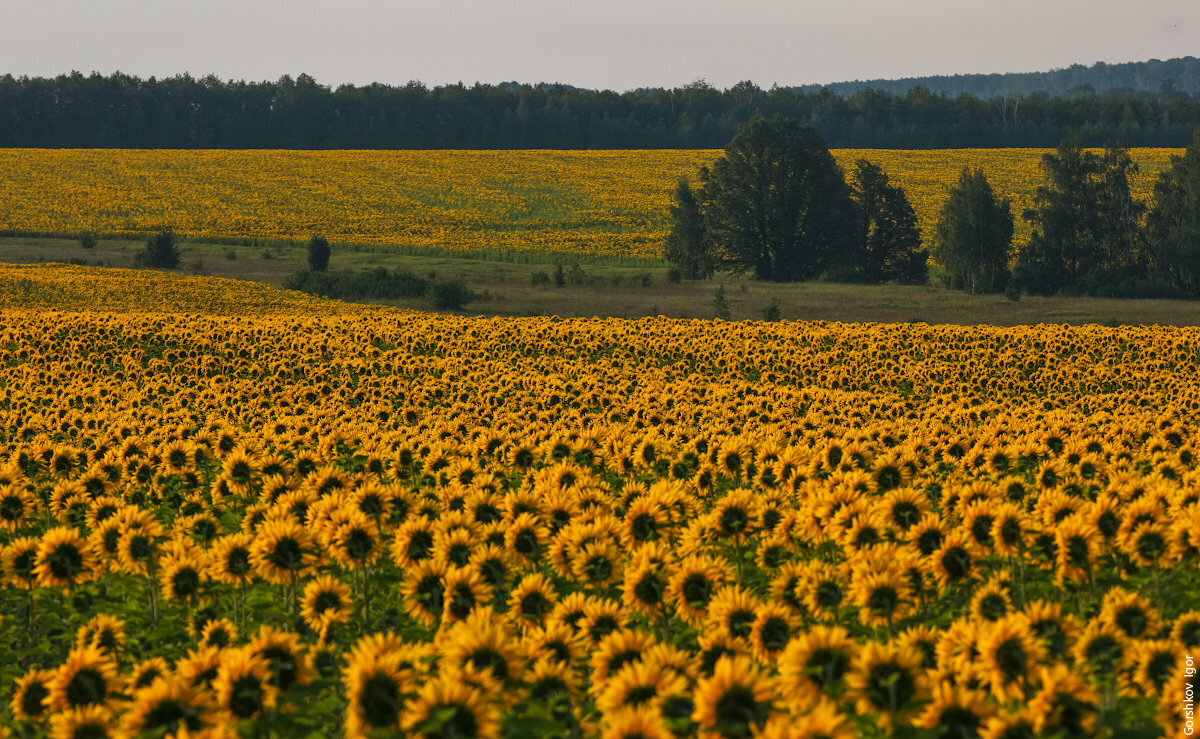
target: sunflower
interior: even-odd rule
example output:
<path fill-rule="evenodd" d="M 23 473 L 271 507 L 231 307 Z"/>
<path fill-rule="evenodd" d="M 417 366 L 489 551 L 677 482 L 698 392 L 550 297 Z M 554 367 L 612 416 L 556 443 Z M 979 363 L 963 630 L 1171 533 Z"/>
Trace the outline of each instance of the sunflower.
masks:
<path fill-rule="evenodd" d="M 600 735 L 601 739 L 673 739 L 674 735 L 667 727 L 660 713 L 651 706 L 635 705 L 604 713 L 605 726 Z"/>
<path fill-rule="evenodd" d="M 281 631 L 269 625 L 263 625 L 251 639 L 246 648 L 249 652 L 266 660 L 271 670 L 270 684 L 280 691 L 285 692 L 294 685 L 307 685 L 313 678 L 313 670 L 310 657 L 295 633 Z"/>
<path fill-rule="evenodd" d="M 933 686 L 931 696 L 932 700 L 919 715 L 912 720 L 912 725 L 919 728 L 941 730 L 939 736 L 958 737 L 976 736 L 987 720 L 991 718 L 995 711 L 992 705 L 988 702 L 986 694 L 981 691 L 942 681 Z"/>
<path fill-rule="evenodd" d="M 213 687 L 217 708 L 235 721 L 259 718 L 264 710 L 275 707 L 278 691 L 272 680 L 273 675 L 270 662 L 262 656 L 246 648 L 227 650 L 221 662 Z"/>
<path fill-rule="evenodd" d="M 119 690 L 117 667 L 112 657 L 92 645 L 71 650 L 49 684 L 50 692 L 47 702 L 51 709 L 58 711 L 89 705 L 111 706 L 114 694 Z"/>
<path fill-rule="evenodd" d="M 942 589 L 964 583 L 975 574 L 975 560 L 970 543 L 966 534 L 960 530 L 955 530 L 946 534 L 941 547 L 932 556 L 934 573 Z"/>
<path fill-rule="evenodd" d="M 135 664 L 127 678 L 125 692 L 131 694 L 150 685 L 157 679 L 170 675 L 171 671 L 169 663 L 163 657 L 151 657 Z"/>
<path fill-rule="evenodd" d="M 29 524 L 31 518 L 37 510 L 37 504 L 35 498 L 27 490 L 9 485 L 0 487 L 0 528 L 12 532 Z"/>
<path fill-rule="evenodd" d="M 176 540 L 160 559 L 158 577 L 165 600 L 192 600 L 199 594 L 202 585 L 208 578 L 208 570 L 204 553 L 188 540 Z"/>
<path fill-rule="evenodd" d="M 852 577 L 851 586 L 848 593 L 858 607 L 858 618 L 861 624 L 871 627 L 880 626 L 889 626 L 906 617 L 912 609 L 912 602 L 908 580 L 899 572 L 891 567 L 877 572 L 856 572 L 856 576 Z"/>
<path fill-rule="evenodd" d="M 715 594 L 710 603 L 705 623 L 706 627 L 725 633 L 735 639 L 746 640 L 750 637 L 753 625 L 761 602 L 748 591 L 736 585 L 728 585 L 723 587 Z"/>
<path fill-rule="evenodd" d="M 309 531 L 302 525 L 294 521 L 277 520 L 264 523 L 250 547 L 251 562 L 256 573 L 269 582 L 277 584 L 287 584 L 292 582 L 313 566 L 317 559 L 316 546 Z"/>
<path fill-rule="evenodd" d="M 539 625 L 557 602 L 557 596 L 553 584 L 544 574 L 536 573 L 524 577 L 509 596 L 510 610 L 514 618 L 524 625 Z"/>
<path fill-rule="evenodd" d="M 582 615 L 577 624 L 582 639 L 594 649 L 607 635 L 627 627 L 630 615 L 625 612 L 618 602 L 606 598 L 588 597 L 583 604 Z M 564 599 L 559 605 L 567 604 L 570 599 Z"/>
<path fill-rule="evenodd" d="M 868 641 L 858 653 L 846 678 L 848 696 L 854 700 L 856 709 L 861 714 L 879 714 L 881 724 L 888 730 L 904 721 L 914 705 L 925 698 L 927 690 L 924 672 L 921 668 L 922 658 L 916 649 Z"/>
<path fill-rule="evenodd" d="M 1127 591 L 1119 587 L 1111 589 L 1105 594 L 1098 620 L 1103 623 L 1120 629 L 1127 638 L 1134 639 L 1149 637 L 1158 633 L 1161 628 L 1161 618 L 1148 599 L 1136 593 Z"/>
<path fill-rule="evenodd" d="M 665 609 L 668 584 L 674 568 L 658 562 L 652 557 L 635 555 L 626 566 L 621 580 L 622 594 L 622 601 L 629 609 L 638 611 L 649 617 L 657 616 Z"/>
<path fill-rule="evenodd" d="M 571 560 L 571 572 L 582 584 L 592 587 L 602 588 L 616 581 L 621 573 L 620 561 L 623 554 L 616 544 L 610 541 L 595 541 L 582 546 Z"/>
<path fill-rule="evenodd" d="M 677 672 L 660 664 L 641 662 L 629 662 L 607 676 L 597 690 L 596 705 L 603 715 L 611 715 L 625 708 L 642 707 L 658 707 L 662 699 L 668 696 L 684 694 L 690 692 L 689 680 Z"/>
<path fill-rule="evenodd" d="M 823 700 L 810 710 L 798 715 L 774 715 L 758 735 L 759 739 L 855 739 L 858 735 L 856 728 L 848 716 L 840 712 L 837 704 L 827 700 Z"/>
<path fill-rule="evenodd" d="M 1035 665 L 1045 656 L 1041 646 L 1023 613 L 1001 619 L 982 628 L 976 647 L 979 655 L 979 661 L 998 701 L 1023 697 L 1025 685 L 1031 678 Z"/>
<path fill-rule="evenodd" d="M 98 576 L 95 557 L 87 543 L 73 528 L 57 527 L 49 530 L 42 535 L 36 555 L 34 570 L 39 585 L 45 587 L 58 587 L 67 588 L 94 579 Z"/>
<path fill-rule="evenodd" d="M 448 569 L 444 562 L 426 561 L 406 569 L 404 574 L 403 599 L 405 607 L 408 614 L 427 627 L 432 626 L 444 613 L 446 594 L 446 577 Z"/>
<path fill-rule="evenodd" d="M 1026 546 L 1025 537 L 1030 528 L 1025 511 L 1017 505 L 1010 502 L 992 503 L 992 514 L 993 520 L 991 534 L 991 541 L 995 551 L 999 554 L 1011 557 L 1020 557 Z"/>
<path fill-rule="evenodd" d="M 42 541 L 36 537 L 22 537 L 14 540 L 4 547 L 0 555 L 0 562 L 3 568 L 4 579 L 7 584 L 19 589 L 31 590 L 38 578 L 36 570 L 38 551 Z"/>
<path fill-rule="evenodd" d="M 121 536 L 119 545 L 119 557 L 122 568 L 128 573 L 138 575 L 148 575 L 152 564 L 157 560 L 159 540 L 163 537 L 164 533 L 162 526 L 148 511 L 126 508 L 121 525 Z"/>
<path fill-rule="evenodd" d="M 674 605 L 678 615 L 693 624 L 699 625 L 706 617 L 709 606 L 717 591 L 732 578 L 727 563 L 706 555 L 688 556 L 680 562 L 667 587 L 667 597 Z"/>
<path fill-rule="evenodd" d="M 302 617 L 311 629 L 322 633 L 332 624 L 338 623 L 343 624 L 348 622 L 353 611 L 353 601 L 349 587 L 331 574 L 323 574 L 305 584 L 300 603 Z"/>
<path fill-rule="evenodd" d="M 627 665 L 640 662 L 647 651 L 658 644 L 656 637 L 642 631 L 630 629 L 622 629 L 611 633 L 601 639 L 590 660 L 594 682 L 593 689 L 599 694 L 610 675 L 614 674 Z"/>
<path fill-rule="evenodd" d="M 555 623 L 542 627 L 534 627 L 525 632 L 522 644 L 531 661 L 536 663 L 545 661 L 555 665 L 568 666 L 585 657 L 586 645 L 582 637 L 569 626 L 563 623 Z"/>
<path fill-rule="evenodd" d="M 435 536 L 435 542 L 433 552 L 433 558 L 449 563 L 452 567 L 465 567 L 470 561 L 475 548 L 479 545 L 479 537 L 475 532 L 461 528 L 456 528 L 446 532 L 438 532 Z"/>
<path fill-rule="evenodd" d="M 1097 694 L 1094 687 L 1085 679 L 1071 671 L 1065 664 L 1057 663 L 1053 666 L 1040 668 L 1038 680 L 1040 687 L 1028 704 L 1029 712 L 1033 717 L 1034 731 L 1040 736 L 1060 735 L 1067 736 L 1090 736 L 1093 730 L 1097 705 Z"/>
<path fill-rule="evenodd" d="M 1102 619 L 1095 619 L 1087 624 L 1079 638 L 1074 644 L 1071 651 L 1077 665 L 1090 671 L 1093 676 L 1098 677 L 1112 676 L 1127 666 L 1130 653 L 1128 635 L 1116 626 Z"/>
<path fill-rule="evenodd" d="M 401 568 L 411 567 L 431 558 L 433 554 L 434 542 L 434 532 L 432 522 L 422 517 L 407 521 L 399 526 L 395 532 L 391 547 L 391 551 L 394 563 Z"/>
<path fill-rule="evenodd" d="M 1200 646 L 1200 611 L 1188 611 L 1176 618 L 1170 634 L 1170 639 L 1183 644 L 1186 648 L 1195 649 Z"/>
<path fill-rule="evenodd" d="M 115 516 L 97 524 L 88 537 L 88 544 L 96 557 L 99 569 L 104 572 L 119 571 L 120 565 L 121 521 Z"/>
<path fill-rule="evenodd" d="M 373 521 L 364 514 L 354 509 L 342 509 L 346 512 L 344 518 L 333 531 L 329 544 L 333 558 L 347 570 L 356 570 L 361 569 L 374 563 L 380 555 L 381 546 L 377 528 Z"/>
<path fill-rule="evenodd" d="M 80 627 L 76 634 L 75 648 L 93 646 L 109 656 L 115 659 L 126 642 L 125 626 L 123 620 L 107 614 L 99 614 Z"/>
<path fill-rule="evenodd" d="M 343 671 L 343 681 L 346 690 L 347 706 L 344 728 L 347 737 L 363 737 L 375 730 L 398 729 L 403 715 L 404 705 L 415 693 L 416 664 L 398 637 L 391 634 L 374 634 L 360 639 L 351 651 Z"/>
<path fill-rule="evenodd" d="M 933 513 L 928 513 L 923 516 L 918 523 L 908 531 L 908 542 L 921 556 L 932 556 L 941 548 L 947 535 L 944 524 L 939 516 Z"/>
<path fill-rule="evenodd" d="M 101 705 L 84 705 L 65 710 L 50 717 L 50 739 L 105 739 L 116 735 L 112 733 L 113 713 L 108 707 Z"/>
<path fill-rule="evenodd" d="M 165 676 L 151 682 L 148 686 L 134 691 L 132 705 L 122 714 L 121 727 L 124 736 L 136 736 L 160 730 L 166 735 L 180 734 L 183 729 L 192 732 L 204 730 L 211 725 L 211 706 L 205 692 L 177 677 Z"/>
<path fill-rule="evenodd" d="M 238 630 L 235 624 L 226 618 L 216 618 L 205 623 L 201 629 L 199 645 L 221 648 L 233 646 L 237 640 Z"/>
<path fill-rule="evenodd" d="M 206 690 L 211 687 L 212 682 L 216 677 L 222 657 L 226 650 L 213 646 L 201 646 L 188 652 L 185 657 L 175 662 L 174 675 L 190 687 L 200 690 Z"/>
<path fill-rule="evenodd" d="M 457 676 L 452 673 L 438 676 L 422 685 L 418 694 L 406 707 L 403 725 L 409 736 L 433 738 L 438 737 L 472 737 L 489 738 L 499 736 L 499 712 L 479 689 L 463 683 Z"/>
<path fill-rule="evenodd" d="M 472 612 L 465 619 L 437 632 L 438 645 L 445 664 L 452 667 L 471 667 L 481 672 L 489 673 L 500 684 L 519 678 L 523 657 L 518 643 L 503 623 L 487 608 L 480 608 Z"/>
<path fill-rule="evenodd" d="M 791 640 L 778 662 L 780 681 L 783 695 L 787 696 L 793 711 L 803 712 L 827 698 L 835 701 L 839 699 L 845 686 L 844 680 L 856 656 L 858 645 L 842 627 L 815 626 L 810 631 L 798 635 Z"/>
<path fill-rule="evenodd" d="M 444 579 L 445 588 L 443 618 L 444 624 L 465 619 L 476 609 L 484 606 L 487 599 L 486 585 L 478 571 L 472 568 L 455 568 L 448 571 Z"/>
<path fill-rule="evenodd" d="M 1149 697 L 1163 696 L 1163 689 L 1181 662 L 1178 655 L 1186 653 L 1186 649 L 1182 644 L 1168 640 L 1142 640 L 1134 643 L 1132 658 L 1134 669 L 1133 681 L 1141 690 L 1143 694 Z"/>
<path fill-rule="evenodd" d="M 232 585 L 244 585 L 254 578 L 254 566 L 251 559 L 254 535 L 250 533 L 240 532 L 218 538 L 208 551 L 208 571 L 215 580 Z"/>
<path fill-rule="evenodd" d="M 750 637 L 753 655 L 761 662 L 768 664 L 775 663 L 800 627 L 800 620 L 791 609 L 781 603 L 766 603 L 757 608 L 754 621 L 750 629 Z"/>
<path fill-rule="evenodd" d="M 1030 627 L 1039 638 L 1047 653 L 1057 659 L 1062 659 L 1070 645 L 1075 643 L 1079 629 L 1075 618 L 1068 614 L 1063 614 L 1061 604 L 1035 600 L 1026 605 L 1024 612 L 1030 622 Z"/>
<path fill-rule="evenodd" d="M 796 594 L 814 617 L 824 621 L 837 621 L 841 606 L 848 596 L 847 587 L 837 568 L 831 565 L 822 563 L 810 566 L 796 587 Z"/>
<path fill-rule="evenodd" d="M 507 552 L 525 562 L 535 563 L 544 555 L 550 535 L 549 530 L 542 522 L 539 516 L 532 512 L 525 512 L 516 516 L 506 530 L 505 535 L 505 544 Z"/>
<path fill-rule="evenodd" d="M 52 685 L 57 673 L 52 670 L 33 668 L 17 679 L 14 686 L 14 692 L 10 705 L 14 718 L 26 721 L 38 721 L 48 714 Z"/>
<path fill-rule="evenodd" d="M 1010 591 L 1011 583 L 1004 578 L 994 577 L 975 590 L 971 597 L 970 606 L 970 612 L 972 617 L 981 622 L 996 622 L 1012 611 L 1013 607 Z"/>
<path fill-rule="evenodd" d="M 748 656 L 725 656 L 717 661 L 712 676 L 699 680 L 695 692 L 695 711 L 692 718 L 699 723 L 702 732 L 727 735 L 745 736 L 760 729 L 772 715 L 775 687 L 772 679 L 761 672 Z"/>
<path fill-rule="evenodd" d="M 1167 557 L 1171 541 L 1169 524 L 1162 521 L 1149 521 L 1139 525 L 1127 534 L 1118 538 L 1117 543 L 1121 550 L 1136 564 L 1143 567 L 1168 567 L 1172 564 Z"/>

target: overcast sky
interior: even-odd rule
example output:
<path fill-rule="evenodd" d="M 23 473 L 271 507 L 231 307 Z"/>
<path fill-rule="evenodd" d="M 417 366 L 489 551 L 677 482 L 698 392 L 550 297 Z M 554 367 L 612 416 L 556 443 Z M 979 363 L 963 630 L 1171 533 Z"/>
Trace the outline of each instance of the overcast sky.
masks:
<path fill-rule="evenodd" d="M 1200 0 L 673 0 L 426 0 L 422 2 L 357 0 L 0 0 L 0 74 L 51 76 L 75 70 L 163 77 L 181 73 L 258 81 L 308 73 L 324 84 L 422 81 L 431 86 L 454 82 L 553 82 L 620 91 L 640 87 L 673 87 L 702 78 L 722 89 L 746 78 L 763 87 L 955 73 L 1039 71 L 1101 61 L 1112 63 L 1200 55 Z"/>

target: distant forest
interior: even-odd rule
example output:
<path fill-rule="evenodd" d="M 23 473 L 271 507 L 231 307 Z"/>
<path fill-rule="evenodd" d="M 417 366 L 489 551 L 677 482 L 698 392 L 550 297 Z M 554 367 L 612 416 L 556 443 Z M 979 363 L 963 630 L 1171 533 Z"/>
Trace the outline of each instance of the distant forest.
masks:
<path fill-rule="evenodd" d="M 1041 72 L 990 74 L 967 74 L 841 82 L 824 85 L 809 85 L 791 88 L 798 92 L 813 93 L 826 86 L 839 95 L 848 96 L 865 89 L 872 89 L 893 94 L 903 94 L 915 87 L 925 87 L 934 93 L 953 96 L 968 94 L 985 99 L 1042 92 L 1048 95 L 1083 95 L 1113 91 L 1127 93 L 1160 93 L 1168 96 L 1178 93 L 1195 94 L 1200 91 L 1200 60 L 1192 56 L 1171 59 L 1113 64 L 1098 62 L 1091 66 L 1076 64 L 1067 68 Z"/>
<path fill-rule="evenodd" d="M 1100 146 L 1117 139 L 1130 146 L 1187 146 L 1200 119 L 1200 92 L 1184 91 L 1173 78 L 1151 78 L 1149 70 L 1137 85 L 1098 91 L 1084 82 L 1059 95 L 1034 92 L 985 97 L 964 92 L 953 96 L 920 86 L 899 92 L 865 89 L 843 95 L 831 87 L 809 90 L 776 87 L 765 90 L 745 81 L 723 91 L 701 81 L 676 89 L 643 89 L 619 93 L 545 84 L 455 85 L 429 87 L 414 81 L 406 85 L 324 86 L 306 74 L 270 82 L 227 81 L 184 75 L 161 79 L 74 73 L 53 78 L 0 77 L 0 147 L 399 149 L 445 148 L 492 149 L 722 148 L 749 117 L 782 115 L 818 129 L 832 148 L 1053 147 L 1067 134 L 1077 134 L 1085 146 Z M 1129 65 L 1096 66 L 1092 74 L 1120 69 L 1124 76 Z M 1163 62 L 1145 62 L 1142 69 L 1177 70 Z M 1179 70 L 1194 70 L 1196 59 L 1179 59 Z M 1158 79 L 1157 92 L 1144 90 Z"/>

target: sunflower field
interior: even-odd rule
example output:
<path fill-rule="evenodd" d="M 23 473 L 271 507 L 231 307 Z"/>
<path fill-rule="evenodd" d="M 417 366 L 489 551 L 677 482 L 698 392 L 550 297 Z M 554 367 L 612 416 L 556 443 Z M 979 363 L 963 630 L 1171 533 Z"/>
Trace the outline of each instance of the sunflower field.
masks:
<path fill-rule="evenodd" d="M 103 291 L 121 272 L 47 266 L 0 273 L 0 295 L 50 295 L 39 309 L 6 307 L 0 337 L 0 670 L 6 693 L 0 719 L 8 737 L 749 737 L 1178 735 L 1200 627 L 1200 426 L 1200 330 L 1158 327 L 981 327 L 648 319 L 463 318 L 354 306 L 282 294 L 264 311 L 262 293 L 229 288 L 218 302 L 193 279 L 155 273 L 156 288 Z M 176 310 L 161 309 L 161 294 L 175 294 Z"/>
<path fill-rule="evenodd" d="M 713 150 L 549 151 L 345 151 L 0 149 L 0 232 L 12 234 L 79 234 L 142 235 L 166 226 L 191 239 L 306 240 L 315 233 L 335 242 L 511 252 L 525 250 L 602 257 L 659 257 L 669 225 L 670 194 L 681 176 L 697 181 L 699 169 L 723 153 Z M 1043 179 L 1040 149 L 963 149 L 955 150 L 833 150 L 844 171 L 862 157 L 878 164 L 906 191 L 928 240 L 949 188 L 955 184 L 964 166 L 983 169 L 998 194 L 1012 199 L 1019 243 L 1029 238 L 1028 225 L 1021 217 Z M 1141 170 L 1130 182 L 1136 198 L 1148 199 L 1157 175 L 1181 149 L 1131 149 L 1130 154 Z"/>

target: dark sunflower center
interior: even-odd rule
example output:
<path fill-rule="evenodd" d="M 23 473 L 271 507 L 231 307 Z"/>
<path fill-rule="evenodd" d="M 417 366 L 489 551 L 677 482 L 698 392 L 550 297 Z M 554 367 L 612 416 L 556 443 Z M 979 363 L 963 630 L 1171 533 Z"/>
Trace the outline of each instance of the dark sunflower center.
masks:
<path fill-rule="evenodd" d="M 920 513 L 918 507 L 910 501 L 900 501 L 892 507 L 892 520 L 897 526 L 906 531 L 918 522 Z"/>
<path fill-rule="evenodd" d="M 812 682 L 823 689 L 827 689 L 835 685 L 842 679 L 849 667 L 849 659 L 846 653 L 842 650 L 834 648 L 818 648 L 811 653 L 805 663 L 805 672 Z"/>
<path fill-rule="evenodd" d="M 963 579 L 970 573 L 971 561 L 969 553 L 962 546 L 954 546 L 947 549 L 941 557 L 942 564 L 949 580 L 956 581 Z"/>
<path fill-rule="evenodd" d="M 1013 682 L 1025 677 L 1026 672 L 1027 654 L 1019 639 L 1015 638 L 1008 638 L 996 648 L 995 659 L 1005 682 Z"/>
<path fill-rule="evenodd" d="M 433 537 L 429 532 L 422 530 L 418 530 L 413 532 L 410 538 L 406 553 L 407 558 L 412 561 L 417 561 L 425 559 L 429 557 L 433 546 Z"/>
<path fill-rule="evenodd" d="M 375 551 L 375 541 L 369 532 L 363 529 L 356 528 L 349 531 L 345 540 L 345 549 L 350 559 L 357 560 L 365 560 Z"/>
<path fill-rule="evenodd" d="M 706 608 L 713 595 L 713 583 L 704 573 L 694 573 L 687 576 L 682 583 L 681 592 L 689 607 L 699 610 Z"/>
<path fill-rule="evenodd" d="M 47 563 L 52 574 L 56 579 L 71 580 L 82 571 L 84 559 L 82 553 L 75 544 L 67 542 L 59 545 L 47 556 Z"/>
<path fill-rule="evenodd" d="M 250 718 L 261 711 L 263 707 L 263 687 L 259 680 L 252 675 L 247 675 L 239 678 L 233 683 L 228 707 L 231 713 L 241 719 Z"/>
<path fill-rule="evenodd" d="M 756 701 L 752 690 L 747 686 L 733 685 L 717 699 L 714 711 L 718 730 L 733 736 L 749 736 L 749 726 L 764 722 L 769 711 L 769 705 Z"/>
<path fill-rule="evenodd" d="M 95 668 L 85 667 L 76 672 L 67 683 L 65 692 L 67 703 L 73 707 L 82 705 L 103 703 L 107 695 L 108 687 L 102 673 Z"/>
<path fill-rule="evenodd" d="M 785 619 L 777 617 L 770 617 L 764 623 L 760 630 L 760 640 L 765 650 L 771 652 L 778 652 L 786 647 L 791 638 L 790 627 Z"/>
<path fill-rule="evenodd" d="M 314 599 L 313 610 L 318 614 L 322 614 L 328 611 L 337 610 L 341 608 L 342 604 L 342 598 L 338 592 L 330 590 L 323 590 L 318 593 Z"/>
<path fill-rule="evenodd" d="M 401 709 L 401 700 L 400 689 L 395 680 L 384 674 L 374 674 L 364 682 L 358 700 L 358 706 L 362 716 L 371 728 L 392 727 L 398 722 Z"/>
<path fill-rule="evenodd" d="M 40 682 L 27 685 L 21 696 L 20 704 L 22 713 L 29 717 L 35 717 L 40 716 L 46 711 L 46 707 L 43 702 L 49 694 L 49 691 L 45 684 Z"/>
<path fill-rule="evenodd" d="M 915 678 L 910 672 L 900 665 L 885 662 L 874 666 L 868 672 L 865 693 L 870 702 L 878 709 L 890 713 L 896 713 L 906 706 L 915 694 Z"/>

